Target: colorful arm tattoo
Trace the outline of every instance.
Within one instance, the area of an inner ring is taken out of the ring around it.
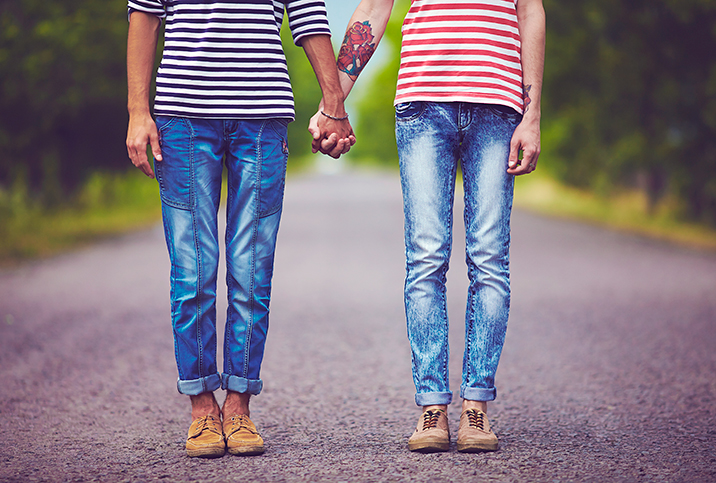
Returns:
[[[375,43],[371,43],[374,39],[369,21],[363,22],[355,22],[347,31],[342,44],[338,55],[337,64],[339,70],[345,72],[354,81],[355,81],[375,51]]]
[[[524,110],[523,114],[526,114],[532,101],[529,95],[529,93],[532,87],[532,85],[524,85],[523,83],[523,94]]]

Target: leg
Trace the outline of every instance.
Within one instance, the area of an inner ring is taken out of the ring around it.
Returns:
[[[505,338],[510,302],[509,265],[510,224],[513,189],[513,177],[505,172],[511,136],[520,118],[516,111],[512,114],[485,105],[471,105],[471,123],[465,134],[462,149],[462,163],[464,179],[466,242],[466,259],[470,283],[466,311],[466,332],[461,395],[465,400],[480,401],[490,401],[496,398],[494,379]]]
[[[418,103],[399,104],[396,108],[396,128],[404,203],[406,259],[405,306],[409,341],[411,345],[413,378],[416,389],[415,403],[424,407],[416,428],[408,443],[409,450],[423,452],[444,451],[449,450],[449,429],[446,410],[453,396],[449,389],[448,368],[449,349],[448,340],[448,323],[445,285],[451,251],[454,191],[458,142],[454,111],[450,104]]]
[[[520,116],[512,110],[473,104],[470,109],[471,123],[465,133],[461,157],[464,177],[466,244],[466,259],[470,283],[466,313],[466,330],[461,395],[464,399],[458,435],[458,450],[465,452],[490,451],[498,449],[498,439],[492,431],[486,414],[488,402],[496,398],[494,379],[505,338],[510,303],[509,262],[510,222],[514,178],[506,173],[510,140]]]
[[[162,118],[158,120],[162,145],[163,161],[154,163],[160,187],[165,235],[171,263],[171,312],[179,377],[177,385],[179,392],[190,395],[192,407],[192,421],[185,449],[189,456],[216,457],[225,454],[225,445],[221,429],[219,409],[213,394],[220,384],[216,363],[216,320],[215,307],[218,258],[217,214],[221,185],[221,142],[216,130],[216,123],[198,119]]]
[[[422,103],[411,103],[396,107],[396,134],[399,153],[405,217],[406,271],[405,290],[405,305],[408,335],[411,344],[413,377],[416,389],[416,404],[421,406],[446,405],[451,402],[452,394],[449,389],[448,372],[448,323],[445,285],[451,251],[454,187],[457,164],[458,141],[453,109],[450,104]]]
[[[226,236],[228,305],[224,347],[224,372],[222,376],[224,390],[240,393],[259,394],[263,384],[260,378],[260,370],[269,322],[269,309],[275,248],[282,206],[287,156],[287,124],[281,120],[267,120],[255,121],[243,120],[226,124],[231,146],[227,158],[228,175],[227,225]]]
[[[155,163],[161,194],[164,229],[171,263],[171,312],[175,345],[175,352],[179,374],[178,389],[180,393],[194,396],[216,390],[221,384],[216,365],[216,280],[218,265],[217,213],[221,188],[222,156],[220,139],[217,135],[215,123],[206,120],[178,118],[159,118],[163,161]]]
[[[249,402],[251,395],[259,394],[262,388],[260,373],[269,321],[269,309],[275,248],[282,208],[288,150],[287,145],[287,123],[281,120],[233,122],[230,131],[231,150],[227,157],[229,193],[227,205],[227,282],[229,301],[225,336],[223,386],[228,392],[223,408],[225,433],[229,452],[238,455],[252,455],[264,453],[263,441],[249,417]]]

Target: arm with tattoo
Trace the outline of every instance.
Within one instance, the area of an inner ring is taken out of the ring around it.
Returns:
[[[356,21],[353,25],[348,28],[339,52],[337,62],[338,70],[347,74],[354,83],[375,51],[376,45],[374,41],[375,37],[372,32],[372,28],[369,20],[362,22]]]
[[[393,6],[394,0],[362,0],[356,9],[350,20],[338,55],[337,64],[340,84],[345,97],[347,97],[358,77],[372,56],[384,34]],[[311,120],[309,124],[309,131],[313,135],[312,152],[320,152],[336,157],[330,150],[325,147],[329,145],[317,138],[317,120],[323,105],[323,99],[319,106],[319,111]]]

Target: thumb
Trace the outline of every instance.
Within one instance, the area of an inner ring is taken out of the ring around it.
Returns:
[[[318,128],[318,124],[317,115],[314,115],[309,121],[309,125],[308,130],[310,134],[311,134],[314,140],[318,140],[320,137],[320,129]]]
[[[150,143],[153,156],[155,160],[160,161],[162,160],[162,156],[161,149],[158,137],[155,133],[150,136]]]
[[[510,143],[510,151],[508,160],[508,164],[509,168],[513,168],[517,167],[519,160],[519,144],[514,142]]]

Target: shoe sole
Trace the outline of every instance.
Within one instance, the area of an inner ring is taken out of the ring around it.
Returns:
[[[200,449],[186,450],[188,458],[189,457],[217,458],[224,456],[225,452],[225,448],[202,448]]]
[[[243,446],[241,447],[228,448],[228,452],[233,455],[244,456],[248,456],[259,455],[264,453],[264,446]]]
[[[409,444],[409,450],[415,452],[427,453],[438,452],[445,452],[449,450],[449,443],[424,442],[420,443]]]
[[[474,444],[463,444],[457,443],[457,452],[474,453],[485,452],[496,451],[499,445],[497,444],[484,443],[482,444],[478,443]]]

